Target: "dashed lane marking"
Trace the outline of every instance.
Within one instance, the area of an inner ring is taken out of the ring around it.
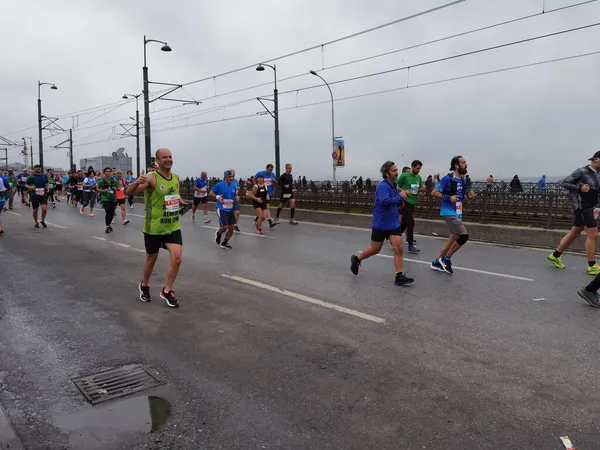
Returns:
[[[234,235],[239,234],[241,234],[256,237],[261,238],[274,239],[274,237],[263,235],[259,235],[254,233],[250,233],[241,231],[242,232],[234,232]],[[217,227],[215,227],[204,225],[203,224],[202,228],[206,228],[216,230],[220,229]]]

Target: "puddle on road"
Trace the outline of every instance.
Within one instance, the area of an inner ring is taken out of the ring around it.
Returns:
[[[70,443],[72,448],[80,450],[102,449],[109,445],[119,442],[128,435],[139,432],[148,433],[154,432],[165,422],[171,413],[171,404],[162,397],[154,396],[140,396],[90,407],[56,417],[55,422],[56,426],[70,436]]]

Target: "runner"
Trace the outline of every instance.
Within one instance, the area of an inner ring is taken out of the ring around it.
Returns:
[[[129,224],[129,220],[126,218],[127,212],[126,214],[126,209],[125,190],[128,185],[126,180],[127,179],[123,178],[123,174],[121,170],[116,170],[116,179],[118,184],[118,188],[116,192],[116,196],[117,204],[120,207],[121,211],[122,220],[122,224],[125,225]]]
[[[452,274],[453,272],[451,258],[468,240],[469,235],[462,221],[463,213],[463,207],[462,203],[465,198],[471,199],[475,197],[474,191],[469,191],[464,177],[467,173],[467,161],[461,156],[455,156],[451,161],[451,165],[450,170],[454,171],[443,177],[432,192],[432,196],[442,199],[440,214],[446,223],[450,232],[450,237],[438,256],[432,263],[430,267],[434,270],[443,271]]]
[[[195,220],[195,214],[199,204],[202,203],[202,209],[204,218],[203,223],[210,223],[211,220],[208,217],[208,202],[207,204],[208,196],[208,187],[207,172],[202,170],[200,178],[196,178],[194,181],[194,195],[192,215],[192,220]]]
[[[236,173],[234,169],[230,167],[229,171],[232,173],[233,179],[233,183],[236,193],[233,208],[234,215],[236,222],[234,226],[234,231],[239,233],[241,232],[238,225],[240,221],[240,208],[239,199],[240,187],[236,178]]]
[[[85,209],[88,205],[90,207],[90,211],[89,216],[94,218],[94,207],[95,205],[97,192],[96,191],[96,186],[97,182],[95,176],[94,171],[88,171],[84,179],[83,184],[83,198],[82,205],[80,210],[80,214],[85,214]]]
[[[253,201],[253,206],[256,212],[258,219],[256,222],[256,231],[259,235],[263,234],[261,226],[265,218],[264,213],[268,206],[269,198],[267,187],[265,186],[264,179],[263,175],[259,174],[256,179],[257,184],[252,187],[252,189],[248,195]]]
[[[562,239],[555,251],[547,257],[551,264],[560,269],[566,268],[561,259],[562,252],[569,248],[585,228],[587,235],[585,245],[588,263],[587,271],[588,275],[600,275],[600,267],[595,260],[595,252],[598,233],[598,226],[594,211],[598,204],[598,196],[600,192],[600,181],[598,172],[600,168],[600,150],[589,159],[590,164],[575,171],[561,182],[562,186],[570,192],[573,212],[574,216],[572,229]]]
[[[163,148],[156,151],[155,159],[158,164],[154,171],[146,176],[142,173],[127,189],[127,196],[144,192],[145,209],[144,230],[144,238],[146,250],[146,260],[144,265],[142,282],[139,284],[140,300],[147,302],[151,301],[149,282],[161,247],[169,251],[170,259],[165,284],[160,293],[160,297],[165,300],[169,307],[175,308],[179,306],[173,288],[182,260],[182,236],[180,226],[179,208],[187,204],[180,199],[180,184],[179,177],[171,171],[173,163],[171,151]]]
[[[261,174],[264,178],[265,182],[268,192],[270,198],[274,197],[273,196],[273,186],[277,181],[276,175],[273,171],[274,166],[269,163],[264,171],[259,171],[255,176],[256,179]],[[270,215],[270,211],[267,204],[267,208],[263,212],[264,216],[269,222],[269,227],[272,228],[278,224],[273,221]],[[255,223],[258,219],[258,215],[255,219]]]
[[[292,172],[292,165],[288,162],[285,166],[285,173],[281,174],[279,181],[279,185],[281,188],[281,203],[277,210],[276,215],[275,222],[279,224],[279,217],[282,211],[286,206],[290,206],[290,218],[289,223],[294,225],[299,223],[294,219],[296,203],[293,190],[294,182]]]
[[[7,180],[10,187],[8,195],[8,209],[11,210],[13,209],[14,197],[18,188],[18,181],[15,176],[13,170],[9,170],[8,173],[8,178]]]
[[[360,265],[362,261],[380,252],[385,238],[389,237],[394,250],[395,285],[406,285],[415,281],[403,274],[403,245],[399,220],[399,206],[403,200],[395,183],[398,177],[398,167],[391,161],[387,161],[382,166],[380,170],[384,180],[377,187],[375,196],[373,218],[372,223],[371,246],[360,253],[351,255],[351,270],[354,275],[358,275]]]
[[[26,187],[26,183],[29,176],[29,172],[25,169],[18,177],[19,183],[19,189],[21,197],[21,203],[28,206],[29,207],[30,205],[28,197],[28,191]]]
[[[46,175],[48,180],[48,198],[53,209],[56,207],[55,196],[55,177],[53,173],[51,168],[50,167],[47,171]]]
[[[60,199],[63,193],[63,179],[58,172],[55,176],[56,194],[56,201],[58,202],[62,201]]]
[[[112,177],[112,170],[110,167],[106,167],[103,172],[103,177],[97,181],[96,189],[100,194],[102,202],[102,205],[105,211],[105,222],[106,228],[105,233],[109,233],[113,231],[111,224],[113,219],[117,204],[116,192],[119,187],[117,180]]]
[[[232,249],[229,241],[233,234],[236,223],[235,213],[233,209],[235,201],[239,201],[237,194],[237,183],[234,183],[235,179],[234,173],[229,169],[224,172],[224,179],[215,185],[211,190],[210,195],[216,198],[216,210],[219,221],[220,228],[215,233],[215,242],[224,249]],[[226,231],[225,238],[221,243],[222,235]]]
[[[6,201],[6,196],[10,194],[8,194],[10,188],[10,184],[6,181],[8,179],[1,177],[0,178],[0,216],[1,218],[1,214],[4,210],[5,203]],[[4,235],[4,232],[1,221],[0,222],[0,235]]]
[[[34,227],[39,228],[40,222],[43,228],[47,228],[45,221],[47,213],[47,203],[48,181],[47,176],[42,173],[42,169],[40,165],[34,165],[34,174],[28,177],[26,183],[26,188],[30,191],[31,203],[33,210]],[[41,219],[38,224],[38,211],[40,204],[42,208]]]
[[[406,230],[406,240],[409,245],[409,253],[417,254],[421,251],[415,246],[414,233],[415,220],[414,217],[414,209],[418,201],[418,193],[425,190],[425,186],[419,173],[422,167],[421,161],[416,160],[412,162],[410,170],[401,174],[396,183],[404,193],[402,194],[404,201],[401,208],[401,227],[403,234]]]

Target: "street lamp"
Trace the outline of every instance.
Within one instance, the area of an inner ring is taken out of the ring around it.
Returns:
[[[38,122],[39,144],[39,165],[42,166],[43,171],[43,150],[42,129],[42,120],[41,97],[41,86],[46,85],[50,85],[52,90],[57,90],[56,84],[51,83],[47,83],[38,81],[38,97],[37,101],[38,107]]]
[[[161,51],[168,52],[172,51],[171,47],[166,42],[157,40],[149,39],[148,40],[144,34],[144,55],[143,78],[143,85],[144,105],[145,109],[144,114],[145,149],[146,167],[150,167],[151,159],[151,139],[150,132],[149,89],[148,70],[146,60],[146,45],[150,42],[155,42],[163,44]],[[139,170],[139,162],[138,164],[138,172]]]
[[[316,76],[322,80],[328,88],[330,93],[331,99],[331,104],[332,126],[332,143],[331,148],[333,149],[335,146],[335,131],[334,108],[334,99],[332,91],[330,86],[324,78],[319,75],[316,71],[310,70],[309,74]],[[336,181],[336,163],[334,160],[333,167],[333,178],[334,184]]]
[[[136,120],[135,118],[136,126],[136,157],[137,177],[141,176],[140,175],[140,142],[139,137],[140,139],[139,105],[139,97],[144,94],[136,94],[138,95],[130,94],[124,94],[122,98],[125,99],[129,99],[130,97],[134,97],[136,101]]]
[[[261,72],[265,70],[265,66],[272,68],[274,72],[274,110],[273,114],[271,114],[274,119],[275,123],[275,129],[274,133],[275,141],[275,157],[276,175],[279,179],[281,173],[280,160],[280,143],[279,132],[278,99],[277,78],[276,65],[271,65],[262,63],[264,64],[260,64],[256,67],[256,71]],[[265,107],[269,113],[269,109]],[[267,98],[262,100],[268,100]],[[260,101],[262,99],[257,99]]]

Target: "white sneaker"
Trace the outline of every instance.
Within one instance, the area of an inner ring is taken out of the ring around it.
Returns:
[[[134,209],[134,206],[132,205],[128,208],[130,209]]]
[[[293,225],[297,225],[298,223],[298,221],[294,219],[290,219],[289,223]]]
[[[203,222],[206,223],[210,223],[211,221],[211,219],[210,219],[206,216],[205,215]]]
[[[274,219],[275,223],[279,223],[280,221],[279,217],[277,217]]]
[[[94,217],[94,213],[90,213],[89,215],[90,217]]]
[[[131,222],[127,219],[126,219],[124,220],[123,220],[122,224],[125,225],[129,224]]]

